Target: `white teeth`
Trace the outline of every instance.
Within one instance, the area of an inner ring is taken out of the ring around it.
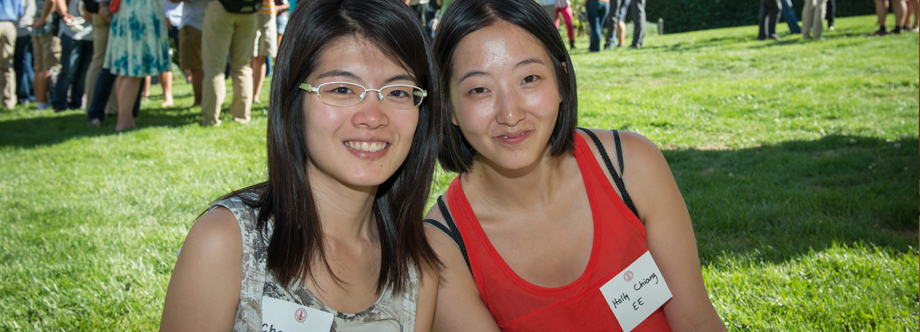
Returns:
[[[362,151],[367,152],[376,152],[381,150],[387,147],[387,143],[381,142],[374,142],[370,143],[366,142],[345,142],[345,145],[351,148]]]

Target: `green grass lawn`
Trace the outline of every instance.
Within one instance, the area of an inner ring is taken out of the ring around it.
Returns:
[[[647,37],[644,49],[587,53],[587,37],[580,38],[572,56],[579,85],[580,127],[615,128],[642,133],[662,148],[687,202],[697,236],[704,276],[715,307],[731,331],[918,331],[918,200],[920,168],[918,34],[866,38],[875,29],[873,17],[839,18],[836,31],[826,31],[826,41],[802,41],[798,35],[785,35],[781,41],[757,42],[756,26]],[[191,86],[177,80],[174,93],[178,107],[160,108],[160,87],[154,86],[150,100],[143,102],[137,129],[117,136],[112,119],[99,128],[86,126],[84,113],[39,111],[30,106],[0,112],[0,330],[157,330],[168,280],[184,237],[197,215],[220,194],[265,179],[265,106],[253,108],[253,122],[243,126],[228,120],[219,128],[200,128],[200,110],[192,107]],[[433,197],[442,192],[454,175],[440,172],[433,186]],[[261,100],[267,102],[268,81]]]

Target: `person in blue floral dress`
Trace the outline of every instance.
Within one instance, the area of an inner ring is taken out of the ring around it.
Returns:
[[[161,1],[139,0],[122,0],[118,10],[113,17],[110,29],[110,34],[103,67],[109,69],[111,73],[118,76],[115,87],[119,108],[115,131],[122,131],[136,126],[131,113],[143,77],[170,70],[168,36],[164,9]]]

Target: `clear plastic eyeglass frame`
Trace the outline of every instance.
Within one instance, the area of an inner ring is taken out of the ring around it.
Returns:
[[[376,89],[369,89],[359,84],[348,82],[327,82],[314,87],[307,83],[301,83],[299,87],[308,92],[315,92],[322,103],[332,106],[345,107],[356,105],[363,102],[368,92],[372,91],[377,93],[378,101],[383,102],[386,100],[392,101],[386,104],[400,108],[413,108],[419,106],[427,95],[427,91],[416,86],[405,84],[397,84],[389,85]],[[403,91],[398,88],[411,88],[411,96],[393,96],[396,98],[413,98],[411,99],[406,99],[404,103],[397,99],[387,99],[388,95],[395,91]],[[343,93],[335,94],[331,92],[339,88],[344,88],[350,90]],[[330,98],[330,95],[334,96],[339,94],[338,98]],[[330,87],[335,87],[332,89],[326,90]]]

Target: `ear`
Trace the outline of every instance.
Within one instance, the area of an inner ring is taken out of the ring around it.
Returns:
[[[456,114],[450,101],[448,101],[446,107],[450,115],[451,121],[451,123],[455,126],[459,126],[456,116]]]
[[[567,73],[567,63],[565,62],[561,62],[561,64],[565,72]]]

